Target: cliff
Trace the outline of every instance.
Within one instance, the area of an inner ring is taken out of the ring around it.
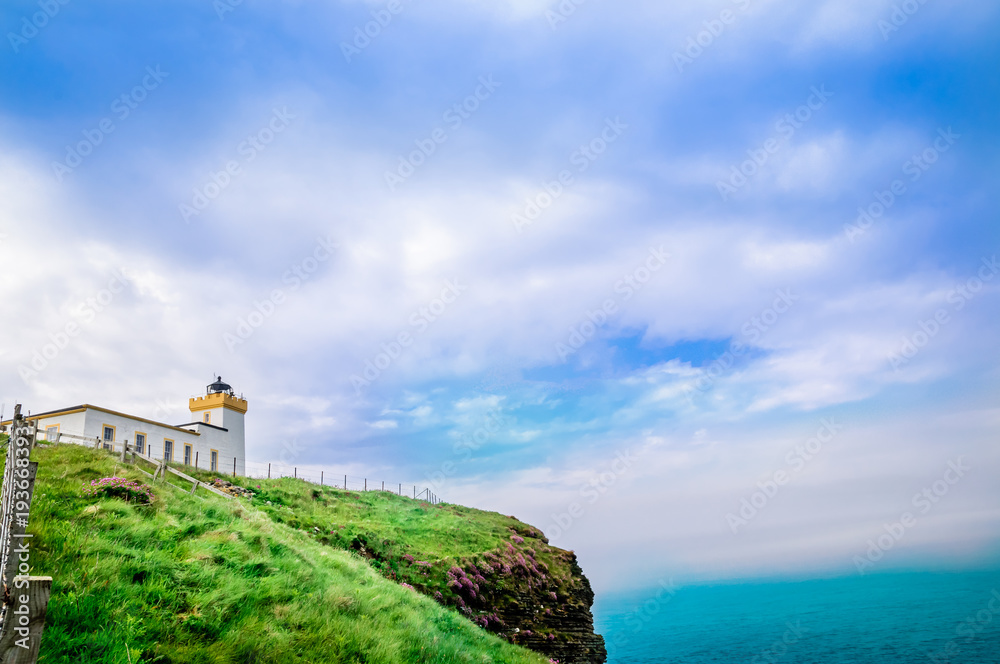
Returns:
[[[544,664],[549,657],[565,664],[605,662],[604,640],[593,632],[593,593],[573,553],[551,547],[539,531],[511,517],[445,504],[431,505],[380,492],[347,492],[289,479],[267,481],[227,478],[257,495],[253,498],[225,499],[199,489],[195,496],[177,477],[152,486],[157,498],[151,506],[126,504],[119,499],[87,497],[82,490],[93,480],[114,475],[150,481],[101,451],[68,445],[35,449],[32,459],[41,462],[28,531],[33,533],[32,573],[53,575],[54,583],[40,661],[112,663],[127,661],[185,664],[199,662],[253,662],[269,664],[294,660],[318,664],[365,661],[374,664],[451,663]]]
[[[602,636],[595,635],[591,607],[595,596],[573,553],[550,546],[543,532],[512,517],[445,503],[433,505],[386,492],[348,492],[288,478],[273,480],[235,480],[256,493],[253,504],[275,521],[294,528],[321,543],[339,549],[353,551],[390,580],[407,585],[506,641],[525,647],[564,664],[602,664],[607,660]]]

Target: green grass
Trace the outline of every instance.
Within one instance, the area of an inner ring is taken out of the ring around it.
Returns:
[[[357,492],[324,487],[291,478],[260,480],[229,476],[225,478],[258,493],[251,502],[276,522],[294,528],[313,540],[337,549],[355,551],[369,560],[372,567],[391,580],[406,583],[513,642],[538,644],[530,635],[562,638],[558,628],[567,615],[579,610],[580,577],[574,573],[574,554],[551,546],[540,531],[509,516],[444,503],[435,505],[382,491]],[[204,481],[211,481],[219,475],[178,465],[183,471]],[[526,619],[518,606],[528,603],[537,608],[537,614]],[[517,624],[505,624],[502,616],[518,614]]]
[[[134,469],[125,469],[106,453],[72,445],[36,449],[31,457],[40,464],[30,518],[32,574],[54,577],[40,660],[43,664],[152,662],[186,664],[367,663],[371,664],[450,663],[538,664],[545,659],[483,630],[455,611],[398,584],[364,556],[300,531],[327,509],[359,533],[376,533],[364,527],[360,498],[321,494],[307,511],[302,489],[280,480],[268,485],[268,495],[292,507],[256,509],[246,502],[187,492],[158,482],[153,486],[158,499],[150,507],[131,505],[117,499],[84,498],[81,491],[90,481],[115,474],[149,483]],[[495,529],[483,534],[459,534],[451,522],[468,518],[457,508],[426,508],[409,501],[412,519],[402,521],[398,535],[414,529],[421,547],[444,554],[451,548],[434,537],[431,525],[418,526],[421,517],[450,529],[458,543],[454,550],[467,553],[496,543],[503,532],[503,517],[496,515]],[[398,499],[366,494],[363,502],[388,523],[404,504]]]

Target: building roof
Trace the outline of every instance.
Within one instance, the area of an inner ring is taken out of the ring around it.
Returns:
[[[35,414],[29,415],[24,418],[27,420],[37,420],[59,415],[64,415],[93,410],[99,411],[158,426],[195,435],[201,435],[197,431],[193,431],[189,429],[184,429],[179,426],[171,425],[105,408],[88,404],[83,404],[77,406]],[[11,424],[11,420],[6,420],[0,424],[5,425]]]
[[[176,425],[181,428],[195,425],[207,427],[222,431],[229,432],[228,428],[221,427],[204,422],[200,422],[196,421],[191,423]]]

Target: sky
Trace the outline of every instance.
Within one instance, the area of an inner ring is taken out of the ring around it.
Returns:
[[[15,1],[1,10],[0,113],[1,401],[39,412],[85,402],[177,424],[188,421],[186,402],[220,374],[248,399],[247,452],[250,463],[429,486],[442,499],[517,516],[544,529],[555,545],[575,550],[598,592],[659,582],[869,573],[914,567],[965,567],[991,563],[1000,551],[1000,472],[997,340],[1000,236],[993,192],[999,171],[1000,9],[993,2],[724,0],[707,2],[488,0],[305,1],[181,0],[135,4],[73,0]]]

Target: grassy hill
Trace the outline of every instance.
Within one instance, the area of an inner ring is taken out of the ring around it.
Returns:
[[[54,584],[40,662],[49,663],[311,663],[540,663],[548,660],[513,643],[547,653],[564,653],[563,661],[602,661],[602,657],[579,654],[596,648],[589,611],[592,594],[572,554],[548,546],[542,534],[512,518],[450,505],[433,506],[381,492],[345,492],[288,479],[265,481],[236,479],[259,494],[252,501],[223,499],[200,489],[197,495],[159,482],[153,485],[157,498],[152,506],[131,506],[119,500],[84,497],[83,488],[95,479],[116,475],[148,482],[147,478],[103,452],[67,445],[36,449],[32,458],[40,463],[29,529],[33,534],[32,573],[53,575]]]

